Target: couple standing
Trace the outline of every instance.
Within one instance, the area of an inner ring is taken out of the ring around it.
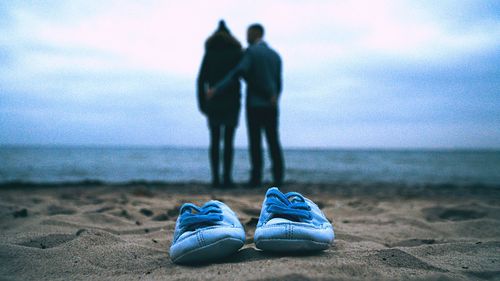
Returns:
[[[274,186],[281,186],[284,175],[284,166],[278,131],[278,99],[282,88],[281,65],[280,56],[263,41],[264,29],[261,24],[253,24],[248,27],[247,34],[247,40],[249,47],[244,51],[236,38],[232,36],[224,21],[220,20],[217,30],[205,41],[205,53],[197,81],[198,103],[200,110],[207,116],[210,133],[210,159],[212,174],[212,186],[216,187],[220,185],[219,172],[219,149],[221,141],[221,133],[224,137],[223,168],[223,187],[234,187],[232,180],[233,145],[235,132],[238,122],[240,107],[241,87],[239,79],[241,76],[246,82],[246,113],[251,165],[251,174],[248,185],[252,187],[261,186],[263,165],[262,156],[262,131],[264,131],[271,157]]]

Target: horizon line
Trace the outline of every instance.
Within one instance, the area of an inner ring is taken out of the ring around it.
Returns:
[[[283,146],[283,150],[309,150],[313,151],[330,150],[350,150],[395,151],[473,151],[500,151],[500,147],[443,147],[381,147],[373,146],[369,147],[357,146],[291,146]],[[209,146],[184,145],[164,144],[166,145],[152,144],[65,144],[61,143],[57,144],[49,144],[45,143],[35,144],[22,144],[0,143],[0,148],[41,148],[45,147],[48,148],[52,147],[53,148],[151,148],[196,149],[208,149]],[[244,150],[248,149],[248,146],[234,146],[235,149]]]

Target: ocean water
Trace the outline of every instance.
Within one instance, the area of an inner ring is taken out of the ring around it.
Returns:
[[[20,181],[38,183],[49,183],[76,182],[88,180],[95,180],[114,183],[123,183],[135,181],[185,182],[189,181],[210,182],[210,171],[207,149],[195,148],[149,147],[24,147],[2,146],[0,150],[0,183]],[[458,185],[469,184],[500,185],[500,151],[436,150],[315,150],[284,149],[284,155],[286,166],[286,181],[347,184],[356,183],[368,184],[375,183],[393,183],[413,185],[420,184],[451,184]],[[236,149],[234,162],[233,177],[236,182],[245,182],[248,178],[250,165],[246,149]],[[264,180],[271,180],[269,159],[266,153]]]

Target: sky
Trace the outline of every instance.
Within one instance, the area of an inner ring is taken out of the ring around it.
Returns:
[[[234,35],[246,46],[245,35],[248,24],[259,22],[266,28],[265,41],[280,53],[283,61],[284,88],[280,102],[280,133],[283,147],[333,148],[500,148],[500,0],[407,1],[402,0],[350,1],[295,0],[291,1],[134,1],[127,0],[105,1],[7,1],[0,1],[0,145],[138,145],[207,147],[209,140],[207,122],[197,109],[195,85],[205,39],[215,30],[220,19],[224,19]],[[236,135],[236,147],[247,147],[247,138],[244,111]]]

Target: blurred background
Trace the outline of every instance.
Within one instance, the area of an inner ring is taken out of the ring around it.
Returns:
[[[417,183],[441,182],[499,184],[500,162],[500,1],[440,1],[224,1],[7,1],[0,2],[0,181],[75,181],[89,179],[109,181],[149,180],[172,181],[208,181],[208,131],[205,118],[197,111],[195,83],[203,52],[204,40],[216,29],[218,20],[224,19],[234,35],[245,45],[245,32],[249,24],[259,22],[266,28],[266,41],[281,54],[284,64],[284,89],[281,101],[280,131],[285,153],[288,180],[357,182],[378,181]],[[248,174],[247,137],[244,116],[240,116],[240,125],[236,133],[235,179],[244,180]]]

